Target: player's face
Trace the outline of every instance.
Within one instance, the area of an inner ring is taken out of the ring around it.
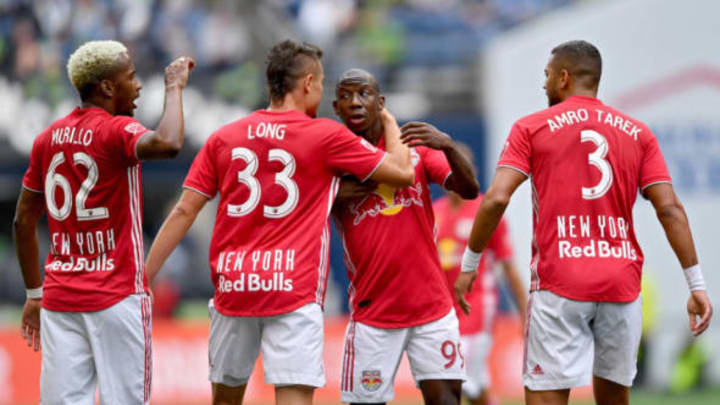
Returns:
[[[378,94],[375,88],[366,81],[354,81],[348,80],[340,83],[337,87],[334,105],[336,113],[350,130],[357,134],[363,133],[378,121],[384,103],[381,95]]]
[[[116,115],[120,115],[133,116],[134,111],[137,107],[134,102],[139,96],[139,92],[142,87],[141,82],[137,76],[134,64],[129,57],[120,62],[117,72],[113,79],[115,91],[114,97],[115,109]]]
[[[545,68],[545,82],[543,87],[545,90],[548,101],[549,106],[552,106],[561,102],[562,98],[560,93],[561,89],[560,88],[558,79],[559,75],[557,71],[553,62],[553,57],[551,57]]]
[[[318,62],[316,67],[313,71],[311,82],[310,80],[309,91],[307,97],[307,115],[313,118],[317,116],[317,110],[322,99],[324,74],[322,64]]]

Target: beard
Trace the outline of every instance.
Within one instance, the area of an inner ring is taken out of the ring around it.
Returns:
[[[551,107],[563,101],[559,95],[555,93],[550,91],[546,91],[546,95],[548,100],[548,106]]]

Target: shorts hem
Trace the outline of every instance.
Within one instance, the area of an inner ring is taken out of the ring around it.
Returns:
[[[523,385],[531,391],[542,391],[553,390],[568,389],[581,386],[589,385],[591,381],[591,378],[586,376],[561,380],[530,380],[523,376]]]
[[[221,377],[219,378],[210,375],[208,379],[211,383],[217,384],[221,384],[230,387],[238,387],[243,386],[248,384],[250,377],[242,378],[234,378],[229,381]]]
[[[593,373],[594,376],[608,380],[617,384],[622,385],[626,387],[631,387],[635,377],[618,377],[612,374],[612,372],[608,372],[604,371],[594,370]]]
[[[426,374],[415,376],[414,377],[418,383],[422,381],[429,380],[454,380],[467,381],[467,377],[465,373],[435,373],[433,374]]]
[[[317,388],[324,387],[326,383],[324,376],[320,377],[315,375],[300,373],[274,373],[265,375],[265,383],[269,385],[283,386],[296,385],[303,385]]]
[[[341,403],[386,403],[394,399],[394,395],[387,395],[383,397],[362,396],[352,392],[341,392]]]

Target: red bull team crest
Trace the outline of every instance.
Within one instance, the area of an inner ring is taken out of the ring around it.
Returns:
[[[364,370],[362,373],[361,383],[365,390],[372,392],[376,392],[382,385],[381,370]]]

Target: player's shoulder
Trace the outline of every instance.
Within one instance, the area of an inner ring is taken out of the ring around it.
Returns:
[[[339,122],[329,118],[316,118],[309,121],[310,125],[327,132],[329,134],[352,134],[350,130],[343,124]]]

